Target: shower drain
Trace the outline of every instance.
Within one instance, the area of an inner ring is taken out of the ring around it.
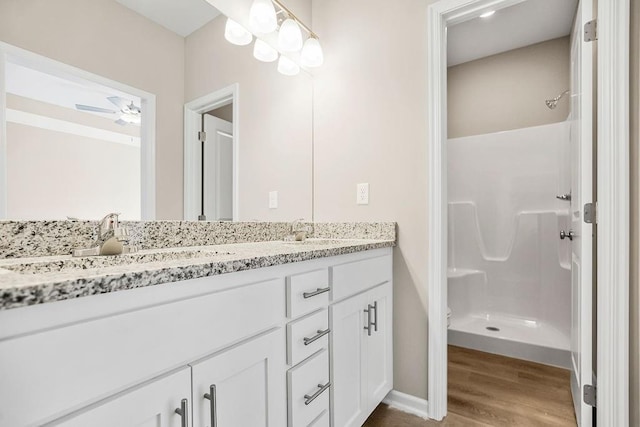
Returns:
[[[485,328],[487,329],[487,330],[496,332],[499,331],[500,331],[500,329],[496,327],[492,326],[489,326]]]

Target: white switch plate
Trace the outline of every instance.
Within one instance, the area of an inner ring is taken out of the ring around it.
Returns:
[[[369,203],[369,184],[367,183],[359,183],[361,184],[357,184],[357,192],[356,203],[359,205],[368,205]]]
[[[270,209],[274,209],[278,208],[278,191],[270,191],[269,194],[269,207]]]

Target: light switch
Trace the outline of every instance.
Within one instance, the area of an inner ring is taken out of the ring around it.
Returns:
[[[269,194],[269,209],[274,209],[278,208],[278,191],[270,191]]]
[[[357,192],[356,203],[359,205],[368,205],[369,203],[369,184],[367,183],[359,183],[361,184],[357,184]]]

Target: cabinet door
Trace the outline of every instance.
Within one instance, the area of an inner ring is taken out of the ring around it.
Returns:
[[[368,414],[372,412],[375,408],[386,396],[393,386],[393,370],[392,359],[393,355],[392,312],[392,287],[390,282],[377,287],[366,293],[367,304],[374,307],[372,319],[376,324],[370,336],[365,332],[363,350],[363,368],[366,372],[364,376],[366,383],[366,393],[368,408]]]
[[[134,389],[104,400],[103,402],[47,425],[71,427],[111,427],[115,426],[132,427],[182,427],[182,417],[174,411],[181,408],[181,400],[187,399],[187,415],[190,414],[191,379],[190,368],[186,367],[178,372],[156,380]]]
[[[192,365],[193,373],[194,427],[211,427],[215,417],[216,427],[237,427],[241,426],[262,427],[283,427],[286,423],[285,333],[284,329],[280,328],[215,355],[208,359]]]
[[[363,371],[361,368],[366,319],[365,307],[366,309],[365,294],[360,294],[333,305],[330,310],[331,338],[331,379],[332,383],[331,402],[333,417],[333,427],[361,426],[368,415],[364,389]]]

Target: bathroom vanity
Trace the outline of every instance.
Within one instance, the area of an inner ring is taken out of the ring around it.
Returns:
[[[392,388],[392,240],[313,240],[305,242],[260,242],[184,248],[166,253],[170,260],[140,260],[133,265],[98,266],[89,269],[27,274],[28,268],[53,268],[44,266],[12,267],[17,261],[1,260],[3,275],[28,275],[22,288],[29,290],[18,298],[8,286],[0,287],[2,301],[11,300],[0,312],[0,426],[47,425],[82,426],[330,426],[360,426]]]

